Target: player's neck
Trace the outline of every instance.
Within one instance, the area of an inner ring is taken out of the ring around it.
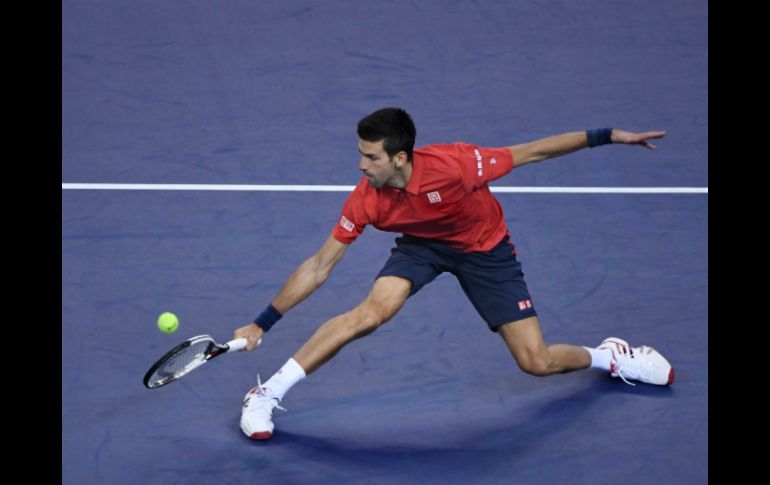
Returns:
[[[403,190],[407,186],[411,176],[412,172],[412,163],[405,163],[401,168],[391,179],[388,183],[388,185],[394,188]]]

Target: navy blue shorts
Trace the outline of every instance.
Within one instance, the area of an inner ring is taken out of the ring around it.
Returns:
[[[377,277],[388,276],[398,276],[412,281],[410,297],[443,272],[449,272],[455,275],[468,298],[492,331],[497,331],[498,327],[506,323],[537,315],[524,279],[521,265],[517,260],[514,246],[507,235],[497,246],[487,252],[467,252],[450,247],[439,241],[406,235],[396,238],[396,247],[392,248],[390,257]]]

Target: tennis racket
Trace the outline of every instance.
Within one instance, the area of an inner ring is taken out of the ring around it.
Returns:
[[[143,378],[143,382],[146,387],[151,389],[163,386],[180,378],[217,356],[222,355],[230,351],[236,351],[246,347],[247,339],[243,338],[234,339],[224,344],[219,344],[210,335],[199,335],[183,342],[172,349],[160,358],[156,363],[152,365]],[[260,338],[258,345],[262,342]]]

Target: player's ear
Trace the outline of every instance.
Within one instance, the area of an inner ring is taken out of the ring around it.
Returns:
[[[405,151],[401,151],[396,154],[394,158],[396,167],[399,168],[403,167],[407,162],[409,160]]]

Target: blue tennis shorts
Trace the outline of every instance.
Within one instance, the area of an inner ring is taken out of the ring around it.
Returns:
[[[506,234],[501,242],[488,252],[467,252],[450,247],[440,241],[404,235],[395,239],[396,247],[392,248],[390,257],[377,277],[388,276],[398,276],[412,281],[410,297],[443,272],[449,272],[456,276],[462,288],[476,309],[492,331],[496,331],[503,324],[537,315],[524,279],[521,264],[517,261],[515,247]]]

